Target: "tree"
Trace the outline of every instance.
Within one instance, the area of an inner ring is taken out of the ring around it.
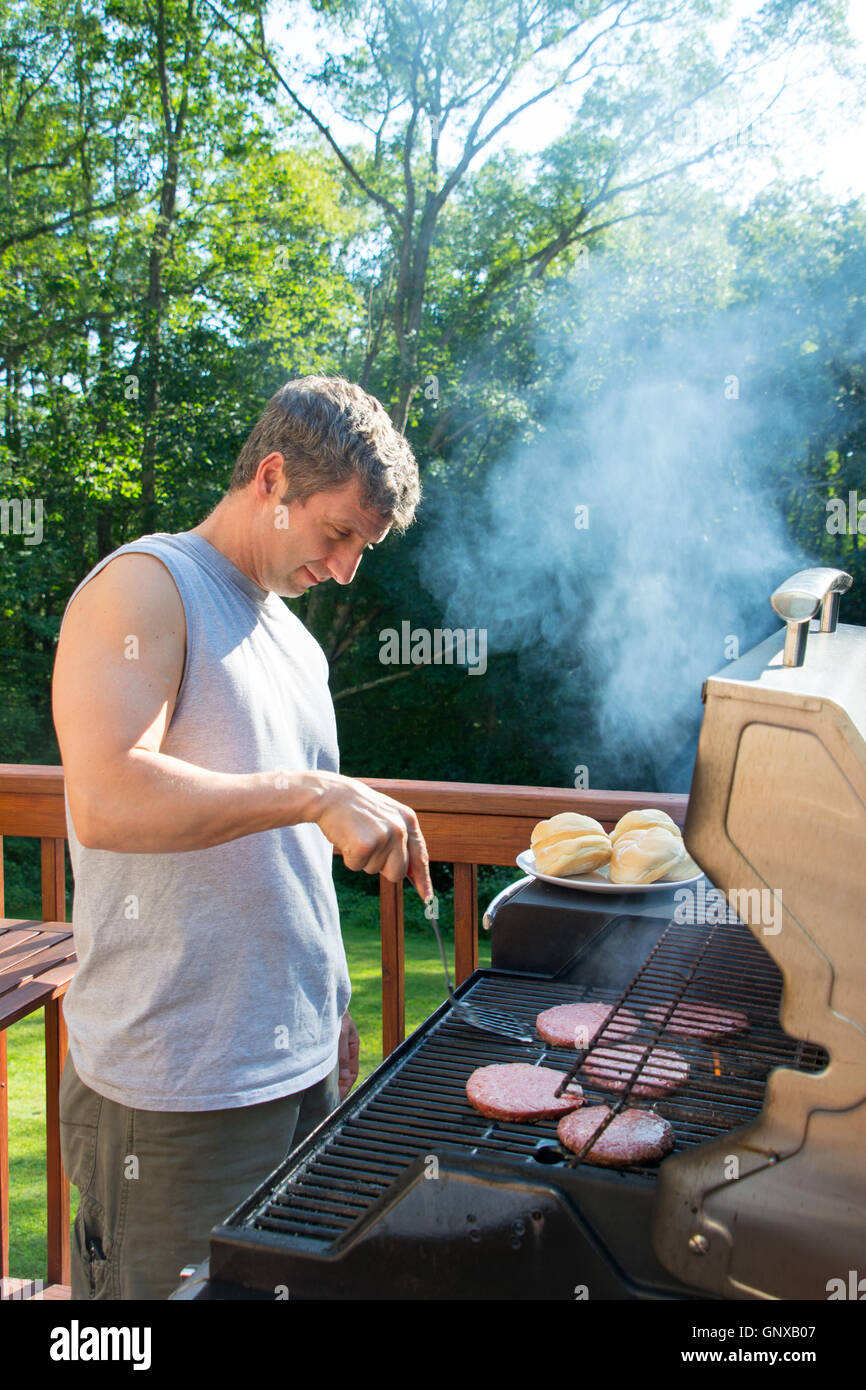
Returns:
[[[33,546],[15,528],[0,534],[0,580],[7,598],[0,638],[7,697],[0,714],[6,757],[41,760],[53,744],[49,707],[50,670],[60,618],[73,587],[98,558],[160,523],[194,525],[222,492],[241,442],[291,361],[333,363],[359,303],[339,264],[347,224],[331,169],[299,143],[293,152],[276,149],[263,98],[270,83],[245,52],[186,4],[145,7],[79,3],[64,30],[52,0],[0,9],[0,128],[6,172],[2,187],[5,247],[0,257],[0,339],[5,387],[0,439],[0,498],[44,508],[42,539]]]
[[[421,364],[432,348],[424,315],[431,258],[442,212],[480,155],[525,112],[567,94],[578,101],[574,126],[543,155],[530,225],[522,248],[491,272],[483,291],[484,301],[517,275],[535,279],[570,248],[598,237],[605,227],[647,211],[640,199],[682,170],[716,155],[731,135],[718,127],[694,148],[683,150],[683,116],[716,113],[761,63],[811,41],[834,47],[844,41],[845,29],[836,0],[773,1],[741,26],[726,55],[715,57],[708,25],[728,8],[701,0],[682,0],[660,13],[648,0],[540,1],[527,9],[522,0],[369,0],[324,8],[347,48],[340,54],[336,35],[312,80],[340,114],[371,138],[350,149],[337,140],[322,113],[300,95],[299,73],[287,73],[265,35],[264,10],[258,9],[258,55],[295,108],[317,128],[356,188],[381,214],[382,274],[378,288],[381,318],[390,328],[390,360],[373,373],[387,340],[381,328],[366,344],[358,375],[361,383],[388,384],[393,422],[404,431],[421,381]],[[252,48],[237,19],[215,0],[204,0],[226,29]]]

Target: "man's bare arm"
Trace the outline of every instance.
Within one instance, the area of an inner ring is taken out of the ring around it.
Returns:
[[[172,716],[184,666],[186,633],[183,606],[168,570],[155,556],[130,554],[117,558],[87,584],[70,607],[63,623],[54,670],[53,709],[75,832],[85,847],[123,852],[176,852],[206,848],[252,833],[305,822],[316,822],[350,868],[383,874],[397,883],[409,872],[422,898],[431,894],[426,848],[414,811],[352,779],[322,771],[272,769],[248,774],[217,773],[160,752]]]

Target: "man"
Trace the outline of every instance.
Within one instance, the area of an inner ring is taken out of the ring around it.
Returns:
[[[177,1285],[181,1266],[206,1258],[208,1233],[328,1115],[358,1077],[358,1038],[347,1008],[350,990],[332,875],[334,848],[350,868],[400,881],[408,874],[425,900],[432,893],[426,847],[413,811],[341,774],[326,659],[318,643],[282,601],[326,580],[350,584],[365,549],[411,524],[420,494],[416,460],[378,402],[342,378],[307,377],[289,382],[273,397],[240,453],[228,491],[206,520],[189,532],[142,537],[102,560],[75,590],[64,615],[54,671],[54,717],[66,778],[67,822],[75,883],[73,926],[80,966],[64,1001],[70,1043],[61,1084],[61,1143],[65,1171],[81,1192],[73,1249],[72,1298],[165,1298]]]

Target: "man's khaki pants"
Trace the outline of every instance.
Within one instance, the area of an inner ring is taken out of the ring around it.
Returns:
[[[63,1167],[80,1194],[72,1245],[71,1295],[73,1299],[165,1300],[179,1284],[180,1269],[208,1258],[208,1232],[244,1200],[339,1104],[338,1066],[328,1078],[295,1095],[244,1107],[194,1112],[131,1110],[96,1093],[81,1081],[67,1052],[60,1088],[60,1126]]]

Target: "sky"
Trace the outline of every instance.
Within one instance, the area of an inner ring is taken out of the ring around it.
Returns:
[[[700,169],[695,175],[739,202],[747,201],[776,178],[815,178],[827,193],[838,199],[866,194],[866,167],[863,107],[852,91],[831,74],[814,73],[814,59],[804,55],[797,70],[787,73],[791,88],[774,107],[771,119],[763,121],[760,128],[773,148],[773,157],[753,149],[746,161],[732,155],[723,170]],[[306,0],[288,5],[279,2],[271,11],[267,29],[268,36],[309,70],[321,63],[323,51],[334,48],[334,35],[313,13]],[[570,113],[565,102],[557,97],[538,104],[515,121],[487,148],[490,153],[506,145],[529,155],[541,151],[567,127]],[[308,85],[302,95],[343,144],[360,140],[365,134],[361,127],[347,123],[324,102],[321,92]],[[848,25],[857,45],[853,55],[862,79],[866,79],[866,0],[849,0]],[[733,0],[730,20],[716,27],[717,41],[722,47],[738,17],[755,12],[760,0]],[[780,84],[780,69],[767,69],[754,93],[755,111],[759,111]],[[751,118],[751,111],[745,106],[743,125]],[[442,145],[445,159],[455,152]],[[320,35],[329,34],[327,46]]]

